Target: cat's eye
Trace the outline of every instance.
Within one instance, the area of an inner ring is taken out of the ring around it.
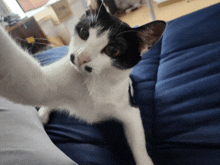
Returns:
[[[83,40],[87,40],[89,36],[89,31],[86,29],[82,27],[83,28],[80,28],[78,33],[79,37]]]
[[[103,52],[110,56],[115,57],[119,55],[120,54],[120,50],[113,46],[106,46],[103,50]]]

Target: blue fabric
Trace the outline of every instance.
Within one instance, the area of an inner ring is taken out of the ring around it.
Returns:
[[[142,60],[133,70],[131,76],[134,88],[134,98],[140,107],[141,112],[146,135],[146,139],[149,152],[154,161],[155,165],[219,165],[220,159],[220,53],[220,3],[198,11],[169,22],[162,39],[147,52],[142,56]],[[51,119],[49,123],[45,128],[53,142],[65,153],[76,162],[83,165],[88,165],[92,164],[99,165],[135,165],[132,155],[125,139],[121,125],[113,121],[92,125],[88,125],[73,118],[69,118],[64,114],[55,113],[51,114]],[[57,59],[62,57],[68,51],[67,47],[62,47],[53,52],[50,50],[43,55],[38,55],[37,58],[45,58],[49,55],[52,61],[54,56]]]
[[[147,142],[151,143],[149,150],[155,164],[162,165],[205,165],[209,164],[216,165],[220,163],[220,32],[220,3],[169,22],[165,32],[161,41],[143,56],[143,60],[134,69],[131,75],[133,79],[135,88],[135,98],[141,108],[145,128],[151,130],[145,130]]]
[[[38,58],[38,60],[42,66],[45,66],[50,64],[54,62],[59,60],[60,59],[68,53],[68,46],[62,46],[64,47],[59,47],[55,48],[42,52],[39,53],[34,56],[37,60]]]

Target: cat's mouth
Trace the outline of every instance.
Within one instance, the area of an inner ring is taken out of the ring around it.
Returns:
[[[70,55],[70,60],[74,66],[75,65],[77,68],[77,70],[82,71],[82,69],[89,73],[93,72],[92,71],[92,67],[91,67],[87,65],[83,65],[91,61],[92,60],[87,57],[84,57],[78,58],[78,62],[75,61],[75,55],[73,54]]]
[[[72,53],[70,56],[70,60],[75,66],[75,60],[74,62],[75,58],[75,57]]]

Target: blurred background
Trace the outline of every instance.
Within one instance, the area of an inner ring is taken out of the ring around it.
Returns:
[[[38,52],[53,48],[54,47],[58,47],[69,44],[71,35],[73,32],[74,26],[84,12],[87,7],[87,0],[0,0],[0,24],[5,27],[12,37],[23,47],[28,49],[30,53],[34,54]],[[123,0],[104,0],[105,4],[110,12],[131,26],[142,25],[155,19],[169,21],[192,12],[219,2],[219,0],[147,0]],[[152,16],[154,13],[154,19]]]

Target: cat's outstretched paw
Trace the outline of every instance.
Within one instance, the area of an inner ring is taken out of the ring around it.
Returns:
[[[46,107],[43,107],[39,109],[38,113],[41,120],[41,121],[44,125],[48,123],[49,119],[49,118],[51,111],[50,109]]]
[[[154,165],[153,162],[143,162],[141,163],[137,163],[137,165]]]
[[[139,158],[136,162],[136,165],[154,165],[154,164],[150,157],[148,156],[144,157],[142,157],[139,161]]]

